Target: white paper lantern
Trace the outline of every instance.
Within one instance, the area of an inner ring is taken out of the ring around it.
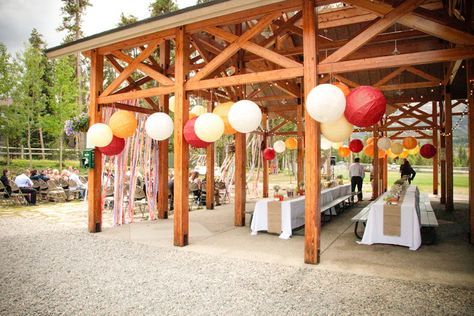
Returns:
[[[343,145],[343,142],[333,142],[332,144],[332,148],[337,150],[338,149]]]
[[[233,128],[239,132],[244,133],[248,133],[256,130],[259,126],[261,122],[262,118],[262,113],[260,109],[257,104],[251,101],[247,100],[242,100],[233,104],[228,114],[228,118],[229,122]]]
[[[324,150],[327,150],[331,148],[332,144],[328,139],[323,136],[321,136],[320,148]]]
[[[329,141],[336,142],[340,142],[348,139],[351,135],[353,131],[353,125],[349,123],[343,115],[339,119],[333,122],[327,123],[321,123],[321,132]]]
[[[113,138],[113,134],[111,128],[106,124],[100,123],[96,123],[89,127],[87,134],[87,138],[89,142],[92,146],[100,147],[104,147],[110,144]]]
[[[175,96],[171,96],[170,98],[169,96],[169,110],[170,112],[174,112],[175,104]]]
[[[312,89],[307,96],[306,101],[306,109],[311,117],[315,120],[321,123],[326,123],[338,120],[344,113],[346,105],[346,99],[341,89],[331,84],[321,84]]]
[[[190,111],[192,113],[196,115],[197,116],[199,116],[207,112],[206,108],[202,107],[204,106],[197,105],[193,107]]]
[[[174,127],[173,122],[171,118],[168,114],[162,112],[154,113],[148,117],[145,123],[145,128],[147,135],[151,138],[155,140],[161,141],[167,139],[172,135]]]
[[[391,148],[391,142],[390,138],[386,137],[381,137],[383,138],[379,138],[377,142],[377,145],[379,149],[387,150]]]
[[[202,141],[209,142],[214,142],[218,140],[222,136],[224,132],[224,123],[220,116],[212,113],[204,113],[197,118],[194,126],[194,130],[196,134]]]
[[[284,141],[280,140],[277,140],[273,145],[273,149],[274,149],[276,153],[283,153],[286,149],[286,147]]]
[[[403,152],[404,148],[402,144],[398,142],[392,142],[391,145],[391,152],[396,155],[400,155]]]

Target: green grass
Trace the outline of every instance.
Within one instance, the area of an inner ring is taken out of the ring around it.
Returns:
[[[30,164],[29,160],[25,159],[14,159],[10,161],[10,165],[6,165],[6,161],[0,161],[0,169],[8,169],[12,174],[16,174],[27,168],[30,168]],[[36,169],[40,170],[48,168],[59,169],[59,162],[51,160],[33,160],[31,169]],[[79,161],[69,160],[63,161],[63,168],[68,168],[66,167],[72,166],[80,169],[82,174],[87,170],[80,168],[80,164]]]

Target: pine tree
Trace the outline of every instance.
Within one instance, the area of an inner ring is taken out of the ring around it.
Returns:
[[[197,4],[200,4],[212,2],[214,0],[197,0]]]
[[[118,24],[116,25],[120,27],[123,26],[135,23],[139,20],[138,19],[136,16],[132,15],[126,15],[122,12],[120,16],[120,20]]]
[[[174,0],[154,0],[149,6],[150,13],[152,17],[157,16],[178,10],[178,7]]]

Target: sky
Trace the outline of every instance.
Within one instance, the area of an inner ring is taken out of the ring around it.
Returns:
[[[61,24],[62,18],[60,14],[61,0],[0,0],[0,41],[6,45],[10,53],[14,54],[24,49],[26,43],[33,28],[36,28],[42,35],[47,44],[47,47],[52,47],[60,44],[65,35],[63,32],[57,32],[56,28]],[[152,0],[90,0],[92,6],[88,7],[84,17],[83,30],[85,36],[92,35],[110,29],[115,28],[120,18],[121,11],[128,15],[133,14],[139,18],[139,20],[149,17],[148,6]],[[177,0],[179,8],[195,5],[198,0]]]

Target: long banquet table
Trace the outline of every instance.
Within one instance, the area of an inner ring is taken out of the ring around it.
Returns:
[[[419,192],[416,186],[411,185],[407,189],[403,201],[400,205],[400,235],[388,235],[384,234],[384,207],[387,203],[383,200],[389,193],[387,192],[382,195],[371,205],[368,216],[364,234],[362,240],[358,243],[363,244],[370,245],[378,243],[383,244],[394,244],[409,247],[410,250],[417,250],[421,244],[421,238],[419,214],[420,214],[419,205]]]
[[[279,238],[284,239],[289,239],[292,234],[292,229],[303,226],[305,221],[305,197],[301,196],[294,199],[288,200],[281,202],[281,229],[282,231]],[[272,198],[267,198],[258,201],[255,206],[251,226],[251,234],[256,235],[258,231],[268,231],[268,203],[274,199]],[[350,184],[349,184],[327,189],[321,191],[321,196],[320,201],[321,205],[325,205],[338,198],[350,194],[351,190]]]

